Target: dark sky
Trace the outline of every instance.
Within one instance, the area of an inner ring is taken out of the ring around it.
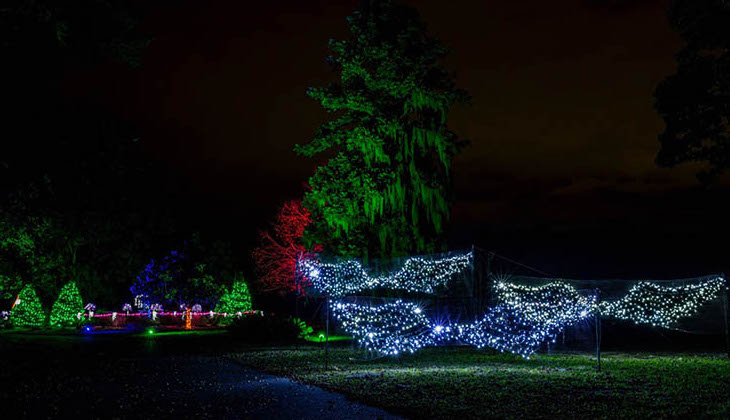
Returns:
[[[458,85],[473,94],[473,106],[453,110],[448,123],[473,145],[456,159],[454,178],[457,197],[451,241],[452,248],[475,243],[566,272],[586,273],[586,258],[605,268],[644,249],[658,262],[670,255],[702,254],[690,239],[709,240],[712,229],[700,221],[722,217],[717,210],[719,193],[697,190],[693,167],[658,169],[653,161],[663,123],[653,110],[653,91],[658,82],[674,71],[674,55],[682,44],[665,19],[668,1],[454,1],[413,1],[432,32],[454,50],[446,65],[456,73]],[[319,162],[294,156],[293,144],[306,142],[326,116],[304,93],[306,86],[320,85],[334,77],[325,63],[327,39],[346,37],[345,19],[358,1],[262,1],[177,2],[154,11],[143,26],[157,35],[146,54],[142,70],[119,73],[107,87],[110,100],[143,127],[142,140],[181,191],[200,197],[197,217],[234,225],[248,242],[281,201],[302,196],[303,184]],[[551,261],[557,255],[567,256],[560,265]],[[656,273],[656,261],[646,269]]]

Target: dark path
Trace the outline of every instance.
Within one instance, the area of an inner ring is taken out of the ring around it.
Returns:
[[[242,367],[222,356],[224,347],[221,337],[121,337],[28,337],[0,333],[0,418],[131,418],[300,419],[395,418],[381,410],[349,401],[343,396]]]

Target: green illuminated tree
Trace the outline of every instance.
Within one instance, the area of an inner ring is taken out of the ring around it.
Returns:
[[[24,285],[33,285],[35,291],[45,302],[50,303],[59,291],[56,279],[65,277],[67,268],[62,250],[63,239],[57,226],[51,218],[44,216],[30,216],[25,208],[10,205],[0,210],[0,274],[0,299],[14,298]]]
[[[443,233],[449,218],[451,199],[450,173],[452,158],[463,143],[446,125],[447,114],[452,105],[468,101],[467,92],[455,88],[453,79],[439,61],[449,52],[436,38],[429,36],[416,11],[409,7],[394,4],[389,0],[367,2],[348,19],[350,38],[345,41],[330,41],[331,56],[327,60],[339,74],[339,81],[322,87],[308,89],[308,95],[334,116],[321,126],[310,143],[296,146],[296,153],[310,157],[326,151],[331,157],[325,165],[318,168],[309,182],[312,189],[305,195],[304,206],[312,212],[313,221],[307,228],[304,239],[308,245],[323,244],[328,252],[349,256],[395,256],[417,252],[433,252],[443,248]]]
[[[215,312],[218,312],[230,314],[234,314],[241,312],[251,311],[252,307],[251,298],[247,284],[244,280],[236,280],[233,284],[232,289],[224,294],[216,307]]]
[[[659,137],[661,148],[656,159],[659,166],[672,167],[683,162],[701,162],[707,164],[707,168],[698,173],[698,178],[704,182],[709,181],[726,171],[730,165],[730,2],[721,0],[675,0],[670,8],[669,19],[672,26],[686,42],[677,55],[677,72],[662,82],[655,91],[655,108],[666,124],[665,130]]]
[[[69,282],[62,288],[58,299],[53,306],[50,315],[50,326],[55,327],[75,327],[78,323],[78,319],[77,314],[84,311],[84,305],[80,294],[75,282]]]
[[[43,309],[40,301],[32,285],[26,285],[21,291],[15,304],[10,313],[10,320],[13,326],[18,327],[42,327],[45,323],[46,319],[46,315]]]
[[[49,308],[66,282],[74,281],[87,298],[98,302],[117,303],[148,253],[159,251],[157,234],[168,235],[174,219],[167,217],[167,204],[156,200],[160,190],[151,184],[152,163],[144,155],[138,129],[104,99],[108,68],[134,72],[142,63],[142,57],[151,38],[136,26],[150,9],[145,3],[98,0],[41,1],[35,0],[9,0],[0,7],[0,52],[3,59],[0,75],[4,81],[3,99],[14,106],[3,117],[4,138],[12,137],[15,141],[0,141],[0,286],[2,298],[15,297],[21,289],[19,283],[32,284],[44,307]],[[70,81],[68,75],[82,73],[93,76]]]

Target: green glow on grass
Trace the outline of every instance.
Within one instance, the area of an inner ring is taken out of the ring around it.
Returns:
[[[306,335],[305,340],[309,342],[322,343],[326,342],[326,336],[323,331],[316,335]],[[332,342],[335,341],[345,341],[352,340],[354,337],[343,335],[330,335],[328,341]]]

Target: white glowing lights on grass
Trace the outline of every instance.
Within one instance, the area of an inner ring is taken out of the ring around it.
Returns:
[[[315,259],[306,259],[300,260],[300,269],[311,281],[316,288],[332,296],[341,297],[361,291],[379,288],[404,290],[410,292],[433,293],[435,287],[446,285],[453,275],[461,272],[471,264],[472,252],[435,260],[431,260],[420,257],[413,257],[408,259],[400,270],[390,276],[372,277],[366,272],[360,262],[353,260],[346,261],[335,264],[323,263]]]

